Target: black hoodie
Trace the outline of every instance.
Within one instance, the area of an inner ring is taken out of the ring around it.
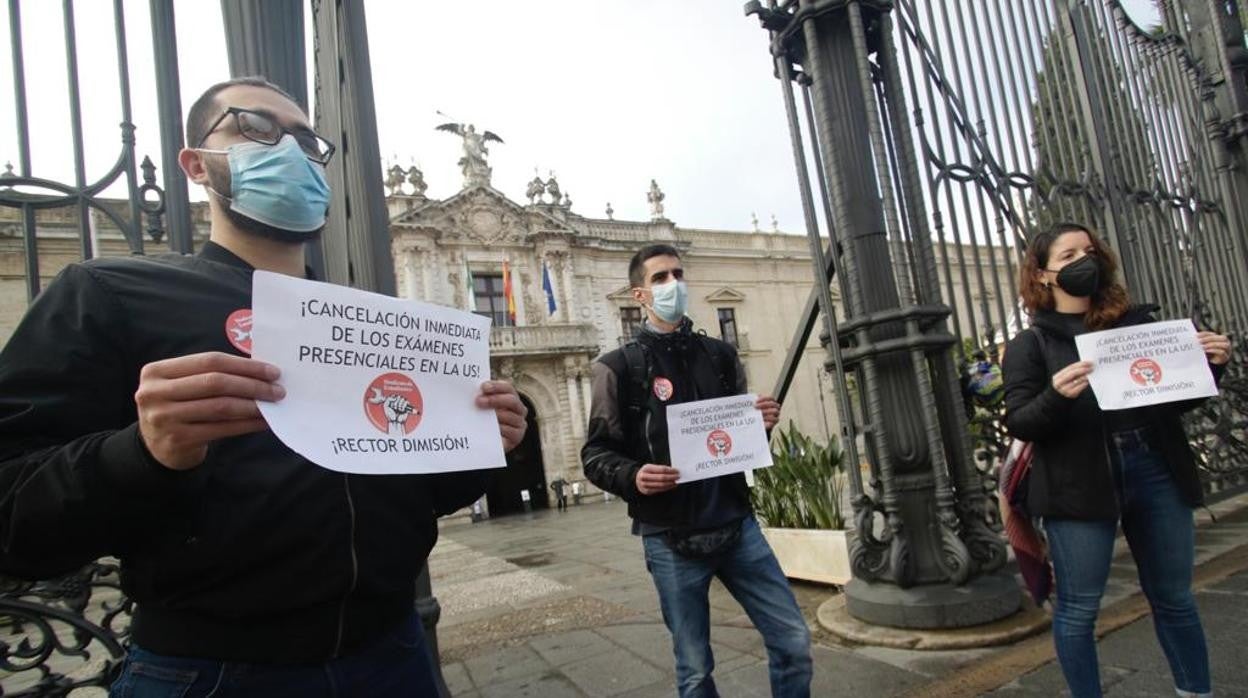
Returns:
[[[483,471],[432,476],[348,475],[320,468],[284,446],[270,430],[212,443],[205,462],[191,471],[174,472],[153,461],[139,436],[134,398],[141,368],[149,362],[208,351],[240,353],[229,340],[227,320],[235,310],[251,308],[251,267],[225,249],[209,242],[198,256],[101,259],[69,266],[38,298],[0,354],[0,573],[36,579],[67,572],[105,555],[120,557],[123,589],[136,604],[131,637],[144,648],[161,654],[247,662],[310,662],[347,654],[386,633],[412,614],[415,579],[437,537],[436,516],[469,504],[486,489]]]
[[[1108,432],[1115,427],[1099,407],[1090,388],[1073,399],[1062,396],[1052,385],[1052,374],[1079,360],[1073,336],[1087,330],[1075,330],[1068,317],[1052,311],[1039,311],[1032,322],[1044,334],[1042,342],[1033,329],[1019,333],[1007,345],[1003,365],[1006,411],[1005,422],[1011,436],[1034,443],[1034,458],[1027,503],[1033,515],[1088,520],[1116,520],[1120,514],[1108,451]],[[1153,406],[1129,411],[1131,415],[1115,415],[1115,419],[1145,426],[1168,465],[1187,505],[1194,507],[1203,503],[1203,493],[1195,461],[1181,421],[1181,414],[1203,403],[1201,399]],[[1120,327],[1153,322],[1157,306],[1135,306],[1114,325]],[[1220,378],[1223,367],[1214,366],[1214,377]]]

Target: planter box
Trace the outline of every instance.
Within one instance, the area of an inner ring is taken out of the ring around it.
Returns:
[[[786,577],[829,584],[844,585],[852,578],[848,551],[847,530],[826,530],[771,528],[764,527],[762,531],[775,554]]]

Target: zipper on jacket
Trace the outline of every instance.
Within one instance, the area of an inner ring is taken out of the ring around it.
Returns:
[[[351,566],[350,583],[347,591],[343,596],[340,603],[336,638],[333,653],[334,658],[340,657],[344,632],[346,608],[350,596],[355,590],[358,580],[358,561],[355,538],[356,514],[349,482],[349,475],[344,474],[343,478],[346,500],[349,512],[350,556]]]

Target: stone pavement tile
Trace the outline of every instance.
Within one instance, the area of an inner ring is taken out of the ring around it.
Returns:
[[[437,590],[436,594],[444,613],[450,617],[488,607],[512,605],[569,590],[566,585],[546,578],[532,571],[514,568],[510,572],[483,577],[470,581],[444,586]]]
[[[814,645],[812,649],[814,672],[811,696],[864,696],[881,697],[898,694],[922,682],[924,678],[919,674],[858,656],[849,650]]]
[[[572,682],[557,672],[552,671],[536,676],[512,680],[485,688],[481,692],[481,698],[583,698],[586,694],[578,689]]]
[[[586,596],[578,596],[565,599],[558,599],[533,606],[495,614],[488,618],[451,626],[439,632],[439,644],[443,661],[456,661],[488,652],[504,645],[516,644],[526,638],[582,628],[594,628],[635,618],[638,614],[630,609]]]
[[[604,653],[620,650],[617,646],[599,635],[589,630],[577,630],[552,635],[540,636],[530,641],[529,645],[550,664],[557,667]]]
[[[1212,585],[1204,591],[1208,592],[1234,593],[1243,594],[1248,594],[1248,574],[1241,574],[1236,576],[1230,577],[1216,584]]]
[[[617,698],[674,698],[678,695],[675,687],[673,678],[668,678],[637,690],[622,694]]]
[[[481,694],[476,690],[463,693],[456,693],[452,692],[451,695],[455,698],[482,698]]]
[[[465,666],[461,663],[444,664],[441,668],[443,677],[448,689],[452,695],[458,695],[469,692],[475,688],[472,683]]]
[[[887,664],[900,669],[932,678],[944,676],[962,666],[996,652],[996,648],[972,650],[941,651],[937,650],[909,650],[884,647],[862,646],[854,646],[851,651],[858,656]]]
[[[666,669],[674,667],[674,658],[671,639],[666,627],[660,622],[643,624],[622,624],[597,629],[598,633],[606,637],[631,652],[643,658],[652,664]]]
[[[589,696],[614,696],[641,688],[662,680],[668,675],[635,656],[623,651],[617,650],[615,652],[588,658],[562,667],[562,672]]]
[[[497,650],[467,659],[463,662],[474,684],[480,688],[484,688],[500,683],[539,676],[550,670],[550,666],[534,650],[522,645]]]

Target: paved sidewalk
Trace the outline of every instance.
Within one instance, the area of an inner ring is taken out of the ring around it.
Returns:
[[[575,506],[565,513],[545,511],[473,524],[464,520],[447,522],[429,563],[435,591],[444,611],[438,630],[445,675],[453,695],[469,697],[518,696],[674,696],[671,646],[642,556],[640,541],[629,534],[624,503],[616,501]],[[1014,647],[952,652],[923,652],[845,645],[816,626],[815,609],[836,592],[832,588],[795,582],[794,591],[815,633],[815,696],[974,695],[990,692],[957,679],[970,675],[1002,696],[1053,696],[1062,694],[1061,674],[1051,660],[1051,643],[1047,635]],[[1200,529],[1197,561],[1221,560],[1228,573],[1198,594],[1211,647],[1217,695],[1248,697],[1248,663],[1240,658],[1248,641],[1248,571],[1248,554],[1239,568],[1227,568],[1228,555],[1248,542],[1248,509],[1225,515],[1248,504],[1248,497],[1221,506],[1220,525]],[[765,652],[759,636],[725,588],[714,582],[711,597],[716,682],[724,696],[769,696]],[[1103,671],[1110,696],[1173,696],[1149,618],[1136,612],[1100,642]],[[1105,611],[1129,605],[1135,592],[1134,569],[1129,557],[1115,563]]]

